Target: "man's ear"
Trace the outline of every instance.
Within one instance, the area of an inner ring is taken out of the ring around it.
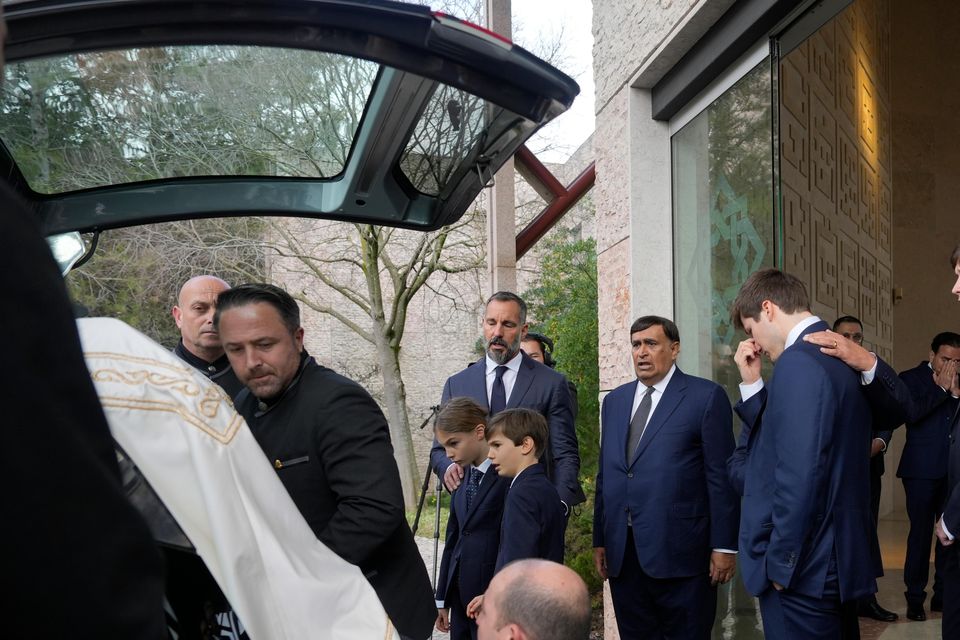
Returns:
[[[172,315],[175,321],[177,327],[180,328],[182,324],[182,312],[178,305],[172,306]]]
[[[298,351],[302,352],[303,348],[304,328],[299,326],[293,335],[295,343],[298,349]]]

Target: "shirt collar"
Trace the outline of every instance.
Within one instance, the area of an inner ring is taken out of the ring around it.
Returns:
[[[510,483],[509,488],[512,488],[517,479],[526,469],[528,469],[534,465],[529,465],[529,466],[522,469],[513,478]],[[534,463],[537,464],[539,463]]]
[[[489,469],[492,463],[492,461],[487,457],[481,464],[473,467],[475,469],[485,474]]]
[[[784,346],[784,350],[793,345],[805,329],[822,320],[818,316],[814,315],[799,321],[787,334]]]
[[[197,356],[187,349],[181,338],[174,350],[175,354],[191,366],[209,376],[214,373],[218,373],[229,367],[229,361],[226,355],[224,354],[213,362],[209,362],[204,359]]]
[[[509,361],[504,365],[515,373],[519,372],[519,368],[522,361],[523,354],[522,349]],[[501,366],[488,356],[485,356],[486,368],[486,374],[488,375],[495,371],[496,367]]]
[[[664,378],[652,386],[659,393],[663,394],[672,377],[676,370],[676,366],[677,365],[673,364]],[[641,380],[640,386],[645,387],[645,386]]]

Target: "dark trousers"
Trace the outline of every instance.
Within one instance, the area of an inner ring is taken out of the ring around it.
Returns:
[[[922,605],[926,598],[926,588],[929,576],[929,561],[934,525],[941,513],[946,495],[947,478],[936,479],[902,478],[906,499],[906,507],[910,523],[904,568],[905,597],[908,603]],[[942,596],[943,589],[942,580],[944,550],[938,541],[935,545],[935,570],[933,588],[933,596]]]
[[[956,542],[951,546],[944,548],[943,575],[943,599],[942,640],[960,640],[960,549],[956,546],[960,543]]]
[[[611,594],[621,640],[709,640],[716,612],[717,590],[711,586],[707,566],[702,575],[679,578],[655,578],[645,574],[638,561],[631,528],[628,529],[625,553],[619,576],[609,578]]]
[[[466,606],[470,603],[463,601],[459,584],[459,567],[447,593],[447,597],[444,604],[450,609],[450,640],[477,640],[477,626],[474,620],[466,616]]]
[[[878,577],[883,575],[882,557],[877,530],[879,517],[879,508],[882,486],[883,462],[883,454],[881,453],[871,459],[870,470],[870,503],[873,526],[868,534],[875,574]],[[861,605],[867,605],[876,602],[876,593],[859,600]]]
[[[776,591],[772,586],[759,596],[764,635],[769,640],[839,640],[843,635],[843,620],[835,562],[831,560],[831,565],[827,572],[823,596],[819,599],[806,596],[790,590]]]

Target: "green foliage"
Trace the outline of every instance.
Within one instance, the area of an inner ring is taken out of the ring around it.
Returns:
[[[579,410],[576,423],[581,459],[581,482],[588,497],[587,502],[575,508],[569,522],[566,537],[566,563],[580,574],[594,594],[602,585],[594,569],[592,545],[593,497],[599,450],[599,392],[597,286],[597,259],[594,239],[577,239],[569,233],[549,241],[541,260],[541,268],[537,284],[524,294],[535,322],[533,329],[552,338],[555,342],[554,357],[557,361],[557,369],[577,386]]]

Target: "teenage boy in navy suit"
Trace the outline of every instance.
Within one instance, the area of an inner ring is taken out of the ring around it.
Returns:
[[[549,432],[546,419],[539,413],[530,409],[517,408],[503,411],[491,418],[486,430],[486,439],[489,446],[488,456],[500,477],[511,482],[507,490],[500,533],[500,545],[496,561],[496,572],[512,561],[529,558],[539,558],[563,563],[565,519],[564,510],[553,483],[549,480],[539,459],[547,445]],[[467,614],[475,619],[482,605],[483,596],[479,595],[467,606]]]
[[[477,640],[477,623],[466,615],[467,604],[486,590],[494,574],[500,542],[500,527],[508,481],[497,476],[487,455],[489,448],[485,438],[487,410],[468,397],[456,397],[447,402],[438,413],[435,423],[435,436],[452,462],[467,468],[466,480],[453,492],[444,550],[437,582],[436,597],[438,612],[436,627],[439,631],[449,632],[452,640]]]
[[[742,399],[735,408],[744,423],[739,445],[728,464],[732,484],[743,494],[739,545],[744,586],[759,599],[765,634],[771,638],[839,638],[844,620],[840,604],[865,598],[876,591],[870,547],[862,542],[872,523],[869,504],[869,458],[872,415],[861,390],[860,377],[801,338],[830,327],[810,312],[809,297],[800,279],[772,268],[752,274],[740,289],[731,312],[734,323],[749,335],[739,346],[734,359],[744,380],[740,387]],[[765,353],[776,365],[766,387],[760,377],[760,357]]]

